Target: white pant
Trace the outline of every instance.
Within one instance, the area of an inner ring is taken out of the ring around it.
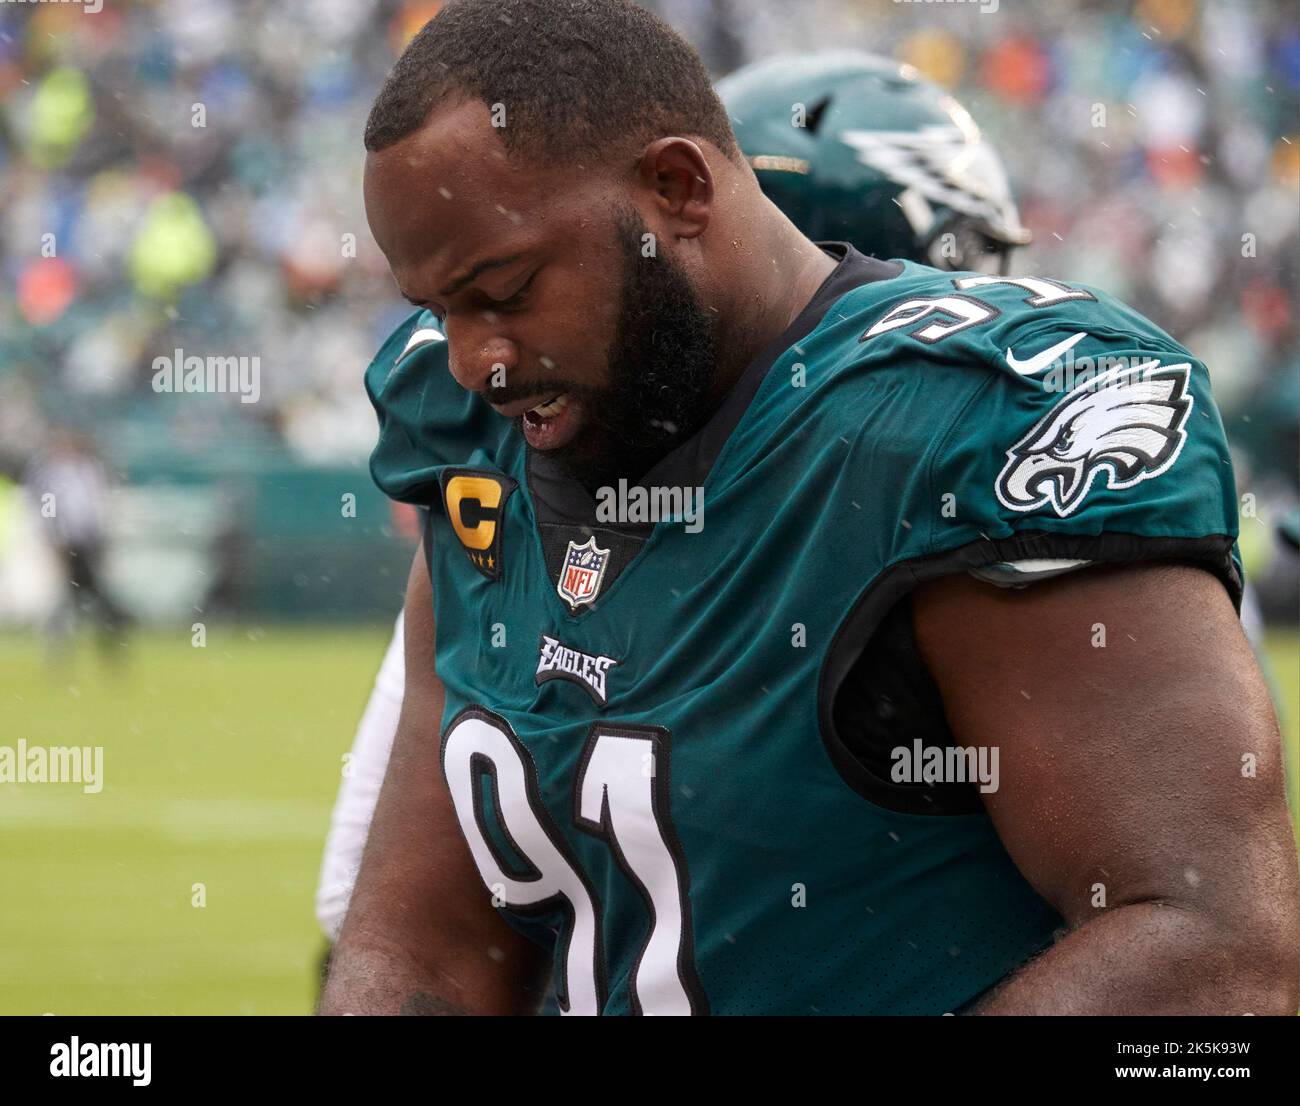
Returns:
[[[395,629],[358,728],[333,810],[316,895],[316,915],[320,926],[331,942],[336,941],[349,903],[391,751],[403,698],[405,684],[403,618],[399,613]]]

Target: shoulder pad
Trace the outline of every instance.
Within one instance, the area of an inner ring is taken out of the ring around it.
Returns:
[[[413,314],[390,335],[366,370],[365,386],[379,420],[379,437],[370,459],[371,474],[379,488],[393,499],[429,506],[438,500],[440,471],[444,466],[489,462],[509,425],[484,400],[460,387],[449,372],[446,340],[433,313],[423,310]]]

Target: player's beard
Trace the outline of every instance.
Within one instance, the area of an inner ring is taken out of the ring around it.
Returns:
[[[547,453],[590,490],[615,484],[619,478],[638,481],[655,463],[698,430],[714,409],[711,394],[716,375],[715,324],[684,270],[665,252],[656,250],[656,256],[643,256],[644,244],[652,240],[639,214],[629,207],[614,216],[618,243],[623,262],[618,319],[608,358],[608,387],[582,391],[590,422],[572,443]]]

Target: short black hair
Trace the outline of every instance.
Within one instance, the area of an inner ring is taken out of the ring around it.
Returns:
[[[598,164],[619,150],[638,149],[663,134],[706,138],[735,162],[741,157],[728,117],[699,55],[679,34],[657,16],[626,0],[452,0],[420,30],[399,58],[372,106],[363,137],[367,151],[380,151],[420,129],[438,104],[477,99],[488,105],[504,104],[506,125],[499,132],[509,157],[532,157],[550,166],[574,159]]]

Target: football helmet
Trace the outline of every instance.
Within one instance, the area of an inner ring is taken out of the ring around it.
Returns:
[[[945,269],[1006,273],[1010,251],[1029,242],[1032,235],[1021,223],[1001,159],[961,104],[910,66],[858,51],[772,57],[746,66],[717,82],[717,90],[729,113],[736,139],[766,195],[812,240],[847,240],[863,253],[882,258],[903,257]]]

